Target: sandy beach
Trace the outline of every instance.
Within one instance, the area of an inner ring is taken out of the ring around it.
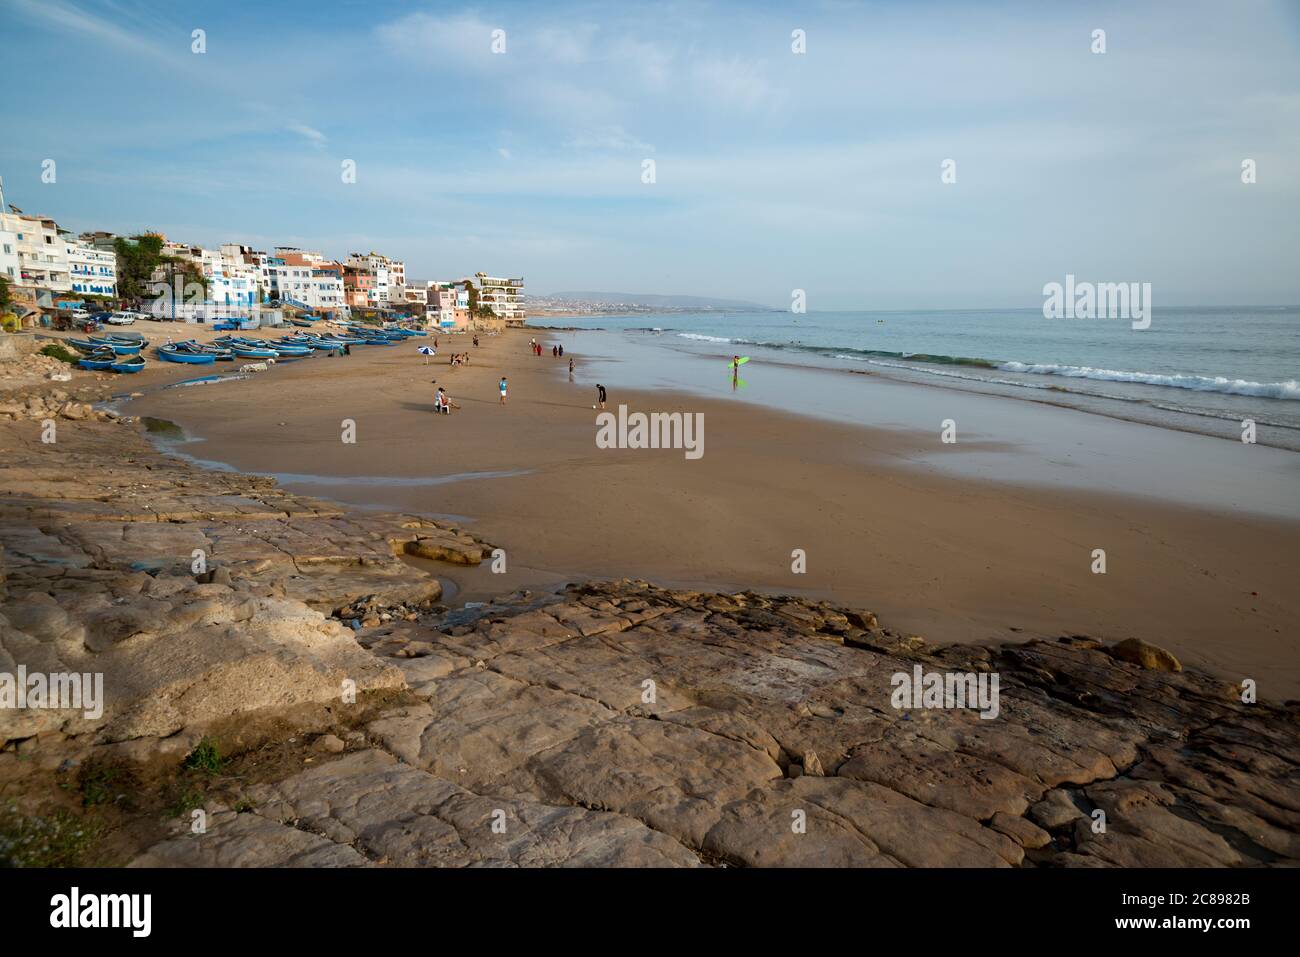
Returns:
[[[128,384],[147,394],[121,406],[124,412],[174,421],[192,438],[174,451],[248,472],[272,474],[294,491],[354,504],[457,517],[484,538],[506,548],[507,571],[495,575],[488,565],[451,573],[458,601],[482,600],[517,587],[543,588],[582,578],[636,576],[674,587],[751,588],[873,607],[898,627],[934,641],[993,642],[1084,633],[1109,642],[1135,636],[1166,647],[1188,663],[1235,682],[1254,677],[1263,696],[1276,700],[1300,694],[1300,659],[1294,627],[1300,608],[1288,568],[1300,542],[1300,524],[1286,518],[1051,485],[995,481],[916,465],[933,454],[979,457],[1000,449],[988,439],[943,447],[938,434],[838,422],[669,389],[626,391],[607,381],[611,408],[703,413],[706,454],[689,461],[680,450],[599,449],[583,333],[564,332],[565,359],[551,357],[552,333],[524,330],[486,339],[474,350],[464,337],[442,338],[439,358],[427,366],[411,346],[354,349],[352,357],[291,362],[242,380],[174,389],[162,385],[214,371],[157,364]],[[432,414],[434,379],[460,407],[449,418]],[[1160,430],[1075,413],[1100,428]],[[501,374],[510,377],[509,404],[501,407],[495,387]],[[469,366],[450,368],[447,353],[470,350]],[[339,440],[344,419],[356,422],[356,443]],[[1092,573],[1096,548],[1106,550],[1106,574]],[[806,553],[806,573],[791,571],[796,548]],[[999,399],[1022,416],[1031,404]],[[541,358],[527,347],[532,335],[544,343]],[[574,382],[565,373],[570,356],[578,365]]]

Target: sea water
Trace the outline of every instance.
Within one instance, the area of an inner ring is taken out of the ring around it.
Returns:
[[[1241,435],[1243,419],[1255,422],[1259,442],[1300,451],[1300,307],[1157,308],[1148,329],[1134,329],[1126,319],[1046,319],[1041,309],[1005,310],[860,312],[712,312],[546,320],[534,318],[532,323],[608,329],[666,349],[712,357],[743,354],[757,361],[857,370],[939,386],[1029,398],[1121,418],[1228,438]],[[758,369],[748,365],[740,374],[753,376]]]

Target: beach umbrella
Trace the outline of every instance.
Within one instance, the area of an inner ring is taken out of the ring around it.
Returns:
[[[428,365],[429,357],[436,355],[436,350],[430,346],[418,346],[418,352],[426,357],[426,365]]]

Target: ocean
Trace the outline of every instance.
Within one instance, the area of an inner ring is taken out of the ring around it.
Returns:
[[[664,349],[715,357],[741,353],[754,361],[855,370],[937,386],[1032,399],[1139,422],[1240,440],[1246,418],[1255,422],[1257,442],[1300,451],[1300,306],[1272,307],[1156,308],[1149,329],[1136,329],[1122,319],[1046,319],[1040,309],[1010,310],[853,312],[713,312],[547,319],[534,317],[529,324],[605,329]]]

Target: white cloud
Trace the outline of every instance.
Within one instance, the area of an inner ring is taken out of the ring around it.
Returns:
[[[376,36],[391,52],[431,69],[444,68],[449,65],[464,67],[486,68],[496,65],[493,61],[507,60],[511,56],[512,38],[507,29],[507,53],[495,55],[492,51],[493,31],[506,27],[488,22],[469,12],[448,17],[439,17],[419,12],[406,15],[376,28]]]
[[[289,130],[302,136],[314,145],[322,147],[326,144],[327,138],[324,133],[310,126],[303,124],[292,124],[287,127]]]
[[[144,28],[133,31],[96,15],[77,5],[63,0],[8,0],[11,9],[32,20],[43,22],[62,31],[77,32],[131,54],[147,56],[165,62],[173,67],[190,66],[190,46],[189,33],[185,34],[183,43],[173,50],[147,35]]]

